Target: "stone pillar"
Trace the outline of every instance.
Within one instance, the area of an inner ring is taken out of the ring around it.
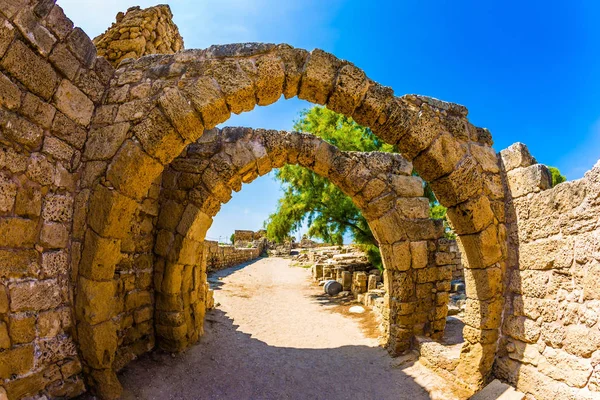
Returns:
[[[355,297],[359,294],[366,292],[367,288],[367,276],[365,272],[362,271],[353,273],[352,292]]]
[[[370,274],[368,278],[368,284],[367,289],[368,291],[376,289],[377,285],[377,276],[373,274]]]
[[[343,271],[342,274],[342,282],[343,290],[346,291],[350,291],[352,287],[352,273],[348,271]]]

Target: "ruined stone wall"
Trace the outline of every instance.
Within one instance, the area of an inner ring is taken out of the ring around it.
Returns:
[[[149,192],[138,204],[137,209],[131,222],[128,234],[121,242],[121,259],[115,269],[116,298],[115,302],[116,310],[118,348],[113,365],[115,370],[119,370],[136,357],[152,349],[155,343],[154,330],[154,287],[153,283],[154,261],[153,251],[154,247],[155,228],[157,224],[159,208],[160,181],[156,181],[152,186]]]
[[[105,57],[116,67],[124,58],[138,58],[147,54],[171,54],[183,49],[183,40],[179,33],[177,26],[172,21],[173,16],[168,5],[161,5],[143,10],[138,7],[130,7],[126,13],[119,12],[116,17],[116,22],[104,33],[93,40],[98,50],[98,55]]]
[[[248,230],[235,230],[234,235],[234,243],[239,241],[250,242],[256,240],[258,240],[266,236],[266,231],[262,230],[260,230],[256,232]]]
[[[259,247],[243,248],[226,245],[220,245],[215,241],[205,241],[207,270],[209,272],[216,271],[237,265],[246,262],[251,261],[259,257],[264,252],[264,242]]]
[[[511,224],[510,241],[511,249],[508,278],[507,301],[504,312],[501,342],[495,366],[495,374],[515,385],[517,389],[539,400],[562,399],[596,399],[600,397],[600,325],[598,319],[600,309],[600,162],[580,180],[562,183],[551,189],[551,177],[544,166],[536,164],[523,145],[516,144],[501,153],[507,176],[508,188],[513,198],[507,209]]]
[[[75,321],[73,306],[74,286],[85,230],[85,204],[87,199],[82,181],[83,151],[95,106],[100,102],[106,86],[114,71],[109,63],[97,56],[93,43],[81,29],[76,28],[53,1],[36,2],[24,7],[23,1],[0,1],[0,398],[5,390],[11,399],[43,393],[53,397],[70,397],[85,391],[76,344]]]
[[[452,272],[451,279],[454,280],[464,280],[464,267],[462,263],[462,256],[457,241],[453,239],[442,238],[438,240],[438,250],[436,254],[436,264],[450,267]]]

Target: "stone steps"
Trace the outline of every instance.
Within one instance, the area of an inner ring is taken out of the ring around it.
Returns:
[[[511,386],[496,379],[495,379],[483,389],[472,396],[469,400],[522,400],[525,398],[525,394],[519,392]]]

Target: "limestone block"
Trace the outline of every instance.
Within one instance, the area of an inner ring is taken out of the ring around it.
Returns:
[[[464,273],[465,285],[467,297],[474,299],[488,300],[502,294],[503,292],[503,283],[502,268],[487,268],[485,269],[464,269]]]
[[[593,370],[588,360],[572,356],[561,350],[556,350],[547,346],[543,353],[544,359],[540,362],[539,367],[540,372],[556,380],[564,382],[569,386],[581,388],[585,386]]]
[[[566,332],[563,343],[563,348],[568,352],[579,357],[590,357],[593,352],[600,348],[600,332],[595,328],[590,329],[583,325],[571,325],[566,327]]]
[[[427,242],[425,241],[421,241],[417,242],[410,242],[411,264],[413,269],[420,269],[426,267],[428,263],[428,259]]]
[[[30,156],[27,168],[27,176],[34,181],[42,185],[49,185],[54,182],[55,174],[55,169],[53,165],[48,160],[45,156],[38,153],[35,153]]]
[[[10,297],[10,308],[13,312],[45,310],[55,308],[61,304],[62,300],[60,287],[55,279],[42,280],[11,284],[9,287]]]
[[[309,55],[308,51],[301,49],[295,49],[283,44],[282,46],[278,46],[277,53],[283,63],[285,71],[285,79],[283,93],[286,99],[296,96],[298,92],[300,82],[306,61]]]
[[[89,228],[86,234],[86,240],[79,269],[81,275],[89,279],[96,280],[109,280],[113,278],[115,267],[121,258],[121,241],[117,239],[102,238]]]
[[[120,192],[133,198],[140,199],[147,193],[152,183],[163,170],[163,166],[158,162],[144,152],[141,147],[128,139],[123,145],[109,166],[107,173],[107,177]]]
[[[541,333],[540,323],[523,316],[514,316],[510,315],[505,318],[503,325],[503,332],[515,339],[528,343],[536,343]]]
[[[464,320],[465,324],[475,328],[484,329],[494,329],[500,326],[502,315],[502,309],[504,302],[502,297],[497,297],[490,300],[478,300],[467,298]],[[538,325],[537,333],[539,338],[539,327]]]
[[[450,207],[447,213],[455,231],[459,234],[470,234],[482,231],[494,221],[494,214],[492,210],[490,202],[487,196],[482,196],[475,199],[471,199],[454,207]]]
[[[429,202],[427,198],[419,197],[413,197],[411,198],[398,198],[396,202],[396,208],[403,217],[407,219],[424,219],[429,218]]]
[[[220,90],[218,85],[215,80],[209,77],[200,77],[195,81],[191,82],[182,89],[187,97],[192,103],[194,107],[201,115],[203,123],[205,129],[212,129],[217,125],[227,120],[230,116],[230,112],[225,99]]]
[[[113,315],[115,306],[114,302],[115,290],[115,283],[112,281],[93,281],[80,276],[78,283],[76,310],[78,317],[90,324],[97,324],[110,319]]]
[[[527,147],[522,143],[518,142],[513,144],[506,149],[500,151],[500,157],[505,171],[508,172],[513,170],[517,168],[525,168],[533,165],[537,163],[535,159],[531,155]]]
[[[260,56],[255,62],[256,66],[256,76],[254,79],[254,83],[256,91],[257,104],[263,106],[271,104],[275,102],[280,98],[283,91],[285,80],[285,75],[284,66],[280,58],[275,55],[269,54]]]
[[[15,84],[7,77],[5,75],[0,73],[0,105],[10,110],[14,110],[18,109],[21,104],[21,92],[16,84]]]
[[[182,93],[176,88],[170,88],[165,90],[163,95],[159,99],[159,103],[166,116],[182,137],[189,141],[194,141],[200,137],[204,131],[204,127],[200,118],[190,104],[190,101],[184,97]]]
[[[0,218],[0,247],[11,247],[16,248],[31,247],[36,243],[38,234],[37,221],[27,219],[6,217],[8,218]]]
[[[483,231],[472,235],[464,235],[460,237],[461,242],[464,249],[464,254],[467,256],[469,268],[484,268],[493,265],[502,259],[503,255],[500,243],[499,227],[492,224]]]
[[[317,49],[312,51],[306,63],[300,84],[298,96],[300,99],[307,100],[316,104],[325,105],[330,94],[333,90],[338,69],[342,66],[342,62],[332,55]]]
[[[541,164],[534,164],[534,165],[524,168],[515,169],[507,173],[507,184],[513,198],[517,198],[530,193],[534,193],[546,190],[552,187],[552,180],[551,175],[547,167]]]
[[[16,183],[11,180],[9,175],[4,173],[0,173],[0,213],[6,213],[12,211],[15,202],[17,191],[17,187]]]
[[[369,82],[364,72],[353,65],[349,64],[343,66],[340,70],[337,77],[333,92],[328,100],[328,108],[345,115],[351,115],[359,105],[369,87]]]
[[[40,243],[43,247],[53,249],[63,248],[67,247],[69,240],[69,232],[66,226],[62,224],[58,223],[44,223],[40,232]]]
[[[117,348],[117,342],[116,327],[113,321],[108,321],[92,326],[85,322],[78,323],[77,326],[81,352],[86,362],[93,368],[110,368]]]
[[[0,284],[0,314],[4,314],[8,312],[9,310],[9,302],[7,288],[3,285]]]
[[[27,120],[9,112],[5,112],[4,110],[0,110],[0,126],[3,131],[3,135],[12,140],[25,146],[30,149],[34,149],[38,148],[42,141],[44,135],[42,129],[38,126],[32,123]]]
[[[129,128],[129,123],[123,122],[107,126],[91,129],[84,153],[84,157],[89,160],[106,160],[112,158],[128,136]]]
[[[14,38],[16,31],[13,25],[6,20],[3,16],[0,16],[0,57],[4,56],[5,53]]]
[[[174,158],[181,153],[185,144],[182,138],[170,124],[162,112],[155,108],[137,125],[133,128],[133,132],[140,141],[145,151],[151,156],[157,159],[163,164],[167,164]]]
[[[29,316],[26,314],[12,314],[9,319],[9,329],[11,340],[13,344],[22,344],[32,342],[36,337],[35,324],[36,326],[36,318],[33,316]]]
[[[58,78],[51,65],[38,56],[23,43],[19,40],[15,40],[12,44],[5,55],[0,64],[8,73],[16,78],[28,88],[32,92],[47,100],[51,97],[58,83]]]
[[[42,56],[47,57],[56,42],[56,39],[49,30],[38,22],[38,20],[30,8],[24,8],[14,17],[14,22],[24,36],[39,52]]]
[[[72,220],[73,212],[73,198],[69,195],[48,194],[44,199],[43,211],[42,212],[42,217],[45,221],[56,222],[69,222]]]
[[[0,379],[10,379],[12,375],[19,375],[27,373],[33,368],[34,358],[34,347],[32,343],[24,346],[15,347],[11,349],[0,352]]]
[[[0,348],[1,350],[8,349],[11,347],[11,342],[10,337],[8,331],[8,327],[6,323],[4,322],[0,322]]]

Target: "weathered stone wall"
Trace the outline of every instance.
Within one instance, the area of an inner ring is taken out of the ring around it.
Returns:
[[[179,33],[177,26],[172,21],[173,17],[169,5],[161,5],[141,10],[139,6],[129,8],[125,14],[121,12],[117,14],[115,23],[104,33],[93,39],[98,51],[98,55],[104,57],[116,67],[124,58],[138,58],[147,54],[171,54],[183,49],[183,40]]]
[[[462,256],[457,241],[453,239],[442,238],[438,240],[438,249],[436,255],[436,264],[439,265],[449,266],[452,271],[451,280],[464,280],[464,267],[462,263]]]
[[[226,245],[219,245],[219,243],[215,241],[205,241],[207,272],[215,271],[223,269],[256,259],[264,252],[264,243],[261,243],[258,247],[244,248]]]
[[[117,334],[117,340],[118,348],[113,365],[115,370],[119,370],[136,357],[152,349],[155,341],[154,332],[154,289],[153,280],[154,254],[153,256],[155,228],[157,224],[159,207],[158,201],[160,190],[160,181],[156,181],[152,186],[149,192],[139,203],[128,233],[121,242],[121,259],[115,270],[115,277],[116,291],[115,296],[116,320],[118,325]]]
[[[235,230],[234,235],[234,243],[240,241],[247,242],[251,242],[255,240],[258,240],[266,236],[266,231],[262,230],[256,231],[256,232],[248,230]]]
[[[600,397],[600,325],[598,319],[600,309],[600,162],[580,180],[562,183],[551,189],[551,178],[548,170],[533,159],[523,145],[517,143],[501,153],[507,176],[507,184],[513,198],[507,208],[511,224],[508,287],[500,347],[495,366],[496,375],[511,382],[520,390],[539,400],[562,399],[596,399]]]
[[[73,297],[85,226],[84,210],[87,198],[82,179],[83,152],[94,109],[99,104],[106,86],[114,71],[109,63],[97,56],[93,43],[81,29],[77,28],[52,1],[30,2],[0,0],[0,398],[5,389],[10,399],[43,393],[51,397],[74,396],[85,390],[76,343]]]

